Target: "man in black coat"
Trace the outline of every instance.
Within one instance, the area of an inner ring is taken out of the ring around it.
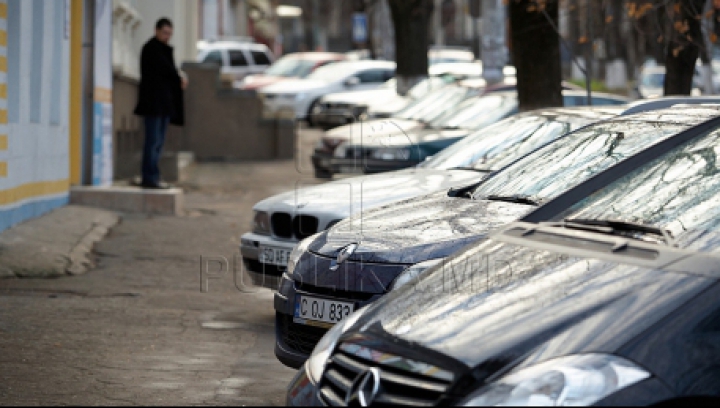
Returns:
[[[172,47],[168,43],[173,33],[173,27],[171,21],[166,18],[162,18],[156,22],[155,35],[143,46],[141,54],[141,76],[138,103],[135,110],[135,114],[144,117],[145,133],[145,140],[142,164],[142,180],[141,185],[146,188],[168,188],[169,186],[160,179],[159,161],[163,146],[168,123],[183,125],[184,119],[182,92],[186,85],[186,80],[180,76],[175,64]]]

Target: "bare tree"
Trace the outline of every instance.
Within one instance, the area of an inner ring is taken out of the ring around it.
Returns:
[[[517,83],[519,106],[522,111],[546,107],[563,105],[561,89],[560,40],[557,30],[558,12],[558,0],[510,0],[510,19],[513,62],[517,71]]]
[[[433,0],[388,0],[390,8],[395,31],[396,57],[397,66],[396,73],[398,94],[404,95],[414,84],[427,77],[428,67],[428,59],[427,55],[429,44],[429,36],[428,29],[433,10]]]
[[[673,2],[671,9],[671,16],[673,23],[670,40],[668,44],[665,64],[666,68],[664,95],[690,95],[693,85],[693,79],[695,67],[703,40],[701,22],[705,0],[678,0]]]

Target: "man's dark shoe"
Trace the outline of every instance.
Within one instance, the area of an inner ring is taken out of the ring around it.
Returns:
[[[165,182],[160,182],[156,184],[154,183],[142,183],[141,186],[142,188],[151,189],[169,189],[173,186]]]

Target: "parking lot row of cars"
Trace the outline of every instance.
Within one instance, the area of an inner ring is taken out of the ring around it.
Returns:
[[[300,369],[288,388],[289,405],[599,405],[677,403],[700,404],[719,396],[720,285],[717,265],[720,183],[717,145],[720,137],[720,98],[664,98],[630,103],[623,98],[597,94],[589,107],[583,93],[565,86],[564,107],[517,113],[517,100],[512,82],[493,88],[481,83],[449,81],[415,99],[389,119],[361,120],[328,131],[316,150],[314,161],[335,173],[345,165],[368,174],[298,189],[263,200],[255,206],[253,230],[241,236],[241,254],[254,283],[275,290],[276,355],[283,364]],[[317,152],[327,147],[326,163]]]

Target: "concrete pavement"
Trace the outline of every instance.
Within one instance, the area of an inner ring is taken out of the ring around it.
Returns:
[[[252,217],[251,206],[260,199],[293,188],[297,182],[314,183],[312,172],[300,171],[294,160],[258,163],[226,164],[199,164],[193,169],[187,182],[181,185],[185,190],[185,214],[179,217],[127,215],[95,249],[96,267],[83,275],[52,279],[0,279],[0,386],[0,400],[5,404],[37,405],[41,404],[184,405],[207,404],[232,405],[262,405],[283,404],[286,387],[294,372],[280,364],[273,355],[274,335],[274,316],[271,291],[259,289],[249,292],[238,292],[231,273],[210,281],[207,293],[200,290],[201,257],[223,256],[230,259],[238,252],[239,234],[249,229]],[[320,132],[303,133],[301,157],[306,157]],[[299,168],[309,164],[303,160]]]

